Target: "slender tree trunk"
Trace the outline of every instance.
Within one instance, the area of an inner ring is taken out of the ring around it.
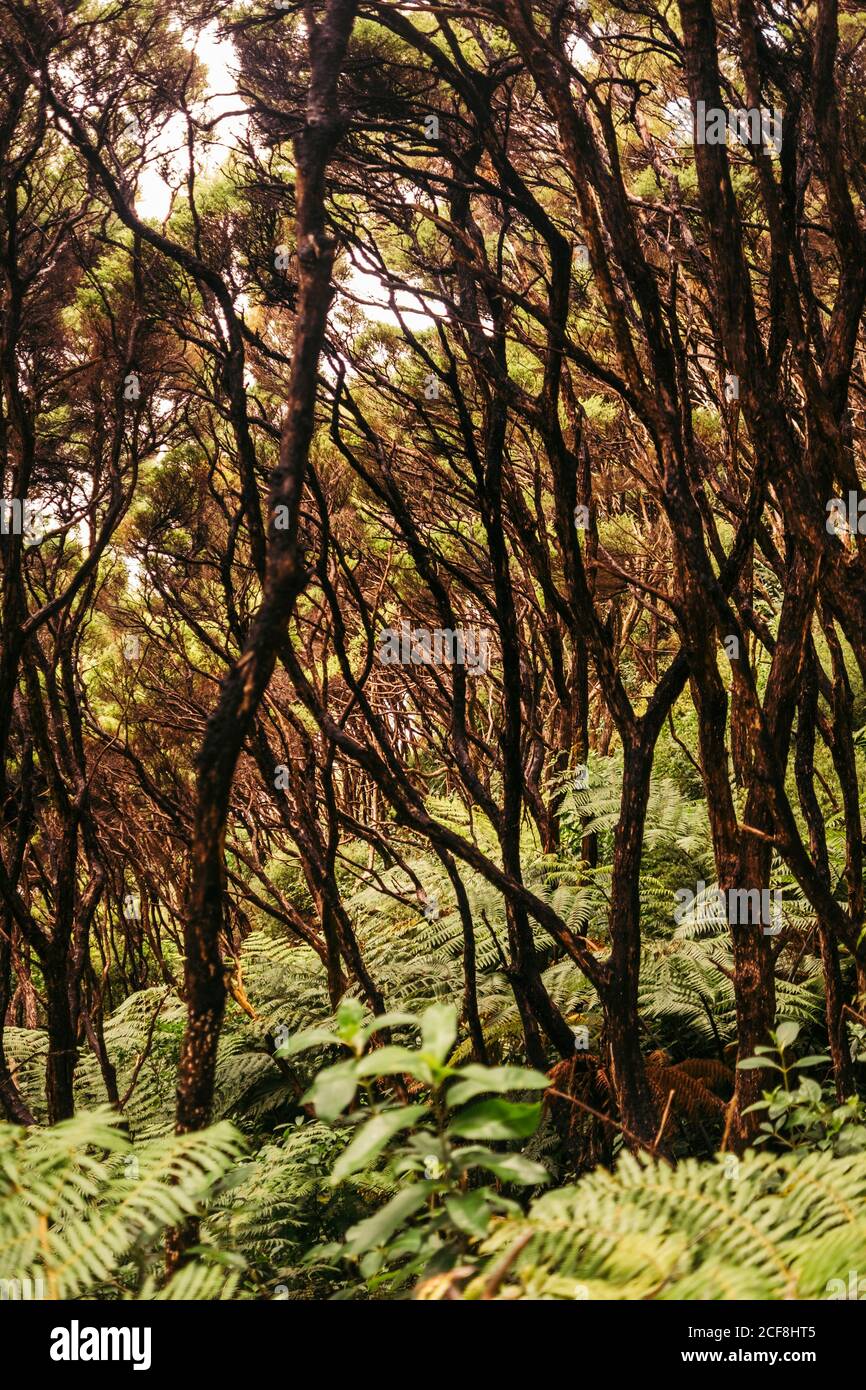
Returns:
[[[337,85],[357,8],[356,0],[329,0],[322,21],[308,20],[311,66],[305,125],[296,139],[296,235],[299,287],[292,368],[278,463],[270,480],[268,540],[263,601],[240,657],[224,682],[218,705],[211,715],[199,759],[188,906],[185,925],[187,1026],[182,1046],[177,1085],[177,1130],[182,1133],[205,1126],[210,1117],[215,1081],[217,1049],[225,1005],[224,970],[219,947],[225,889],[224,847],[230,794],[237,761],[269,681],[297,598],[307,579],[299,536],[300,506],[313,430],[319,362],[331,296],[331,278],[336,246],[325,230],[325,169],[345,126],[337,104]],[[175,1268],[193,1231],[176,1232],[167,1245],[168,1270]]]
[[[67,971],[65,957],[43,962],[43,970],[46,1004],[48,1045],[49,1049],[46,1072],[46,1094],[49,1123],[54,1123],[72,1116],[74,1112],[73,1085],[78,1053],[75,1031],[70,1013]]]
[[[799,799],[809,834],[809,848],[812,859],[825,885],[830,885],[830,868],[824,821],[814,786],[814,753],[818,703],[818,661],[814,645],[810,644],[802,679],[795,753],[795,773]],[[852,1067],[843,1011],[845,1001],[836,939],[826,923],[819,919],[818,932],[825,987],[825,1014],[837,1096],[840,1101],[853,1092]],[[837,719],[833,734],[833,753],[843,790],[850,777],[853,782],[855,828],[859,836],[859,807],[856,790],[856,768],[853,763],[853,744],[850,740],[850,705],[842,697],[844,691],[836,684],[833,693],[837,699],[836,710]],[[851,767],[847,768],[842,749],[843,736],[846,731],[849,736]],[[858,845],[858,878],[862,885],[862,871]]]
[[[11,938],[7,931],[0,927],[0,1105],[8,1120],[14,1123],[29,1125],[35,1123],[34,1118],[17,1086],[7,1059],[4,1044],[4,1030],[11,997]],[[12,928],[7,916],[6,926]]]
[[[616,828],[611,893],[610,928],[612,944],[608,985],[602,994],[612,1082],[623,1127],[637,1139],[651,1145],[657,1133],[659,1117],[647,1078],[645,1063],[640,1044],[640,1021],[638,1011],[638,994],[641,950],[639,877],[652,767],[652,749],[638,740],[626,747],[619,821]]]
[[[475,1061],[481,1064],[487,1064],[488,1058],[485,1039],[478,1006],[475,935],[468,895],[453,857],[445,851],[437,850],[438,856],[446,869],[454,891],[461,923],[463,939],[463,976],[464,986],[462,1016],[470,1033]]]
[[[855,1093],[852,1062],[845,1023],[844,1006],[845,1002],[837,942],[831,933],[822,922],[818,928],[825,989],[825,1014],[830,1052],[833,1064],[834,1078],[837,1097],[840,1102]]]

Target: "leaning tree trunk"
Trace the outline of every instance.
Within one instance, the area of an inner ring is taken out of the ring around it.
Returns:
[[[16,1083],[6,1055],[4,1043],[4,1027],[12,993],[11,984],[11,921],[8,915],[5,920],[5,928],[0,926],[0,1107],[8,1120],[14,1123],[29,1125],[35,1121]]]
[[[176,1123],[180,1134],[203,1127],[210,1118],[214,1090],[217,1050],[225,1003],[224,970],[219,947],[225,892],[224,846],[230,794],[236,764],[273,671],[298,596],[307,578],[299,538],[299,513],[313,428],[319,363],[331,294],[331,278],[336,246],[325,230],[325,171],[345,124],[337,105],[337,84],[356,13],[356,0],[329,0],[324,17],[309,33],[311,66],[305,125],[296,139],[296,236],[299,288],[287,406],[278,462],[270,480],[267,553],[263,600],[240,656],[224,682],[218,703],[210,717],[198,762],[197,794],[185,929],[185,985],[187,1020],[178,1073]],[[168,1267],[174,1269],[192,1232],[177,1232],[169,1242]]]
[[[626,747],[619,821],[616,829],[611,890],[610,928],[612,944],[608,985],[602,994],[611,1078],[623,1129],[624,1142],[631,1148],[653,1147],[659,1124],[657,1108],[648,1082],[644,1057],[641,1050],[638,996],[641,949],[639,875],[652,768],[652,749],[638,740]]]
[[[43,962],[48,1048],[46,1072],[46,1095],[49,1123],[54,1123],[71,1117],[74,1112],[73,1088],[77,1055],[77,1042],[70,1008],[69,987],[64,950],[56,954],[52,960]]]

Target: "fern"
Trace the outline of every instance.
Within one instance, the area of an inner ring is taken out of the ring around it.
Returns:
[[[782,1157],[752,1151],[741,1160],[721,1155],[708,1164],[687,1158],[675,1168],[624,1154],[614,1173],[599,1168],[570,1188],[561,1188],[537,1199],[526,1216],[504,1219],[482,1248],[488,1259],[483,1273],[465,1290],[466,1297],[491,1296],[491,1279],[498,1298],[719,1300],[734,1299],[815,1299],[826,1297],[828,1283],[866,1262],[866,1155],[836,1158],[824,1153]]]
[[[237,1163],[241,1150],[240,1136],[224,1122],[200,1133],[156,1139],[135,1146],[124,1132],[122,1118],[111,1110],[82,1114],[47,1129],[0,1125],[0,1279],[38,1279],[50,1299],[153,1296],[161,1244],[167,1230],[202,1212],[215,1189]],[[160,1297],[215,1297],[237,1282],[237,1273],[200,1262],[161,1290]],[[209,1290],[192,1296],[192,1287]]]

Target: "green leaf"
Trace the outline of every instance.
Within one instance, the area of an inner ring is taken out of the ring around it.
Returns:
[[[428,1084],[432,1084],[433,1076],[430,1066],[417,1051],[395,1045],[379,1048],[367,1054],[357,1065],[357,1073],[359,1077],[392,1075],[405,1073]]]
[[[816,1065],[829,1063],[831,1059],[827,1056],[823,1055],[809,1055],[796,1061],[795,1065],[799,1068],[815,1066]]]
[[[344,1042],[351,1043],[355,1040],[368,1018],[367,1009],[357,1000],[345,998],[336,1011],[335,1019],[338,1035]]]
[[[431,1054],[439,1064],[443,1064],[455,1041],[457,1033],[457,1012],[451,1005],[437,1004],[428,1008],[421,1017],[422,1051]]]
[[[778,1047],[781,1049],[789,1048],[796,1040],[800,1031],[800,1026],[798,1022],[788,1020],[780,1024],[776,1031],[775,1035]]]
[[[445,1100],[450,1107],[460,1105],[478,1095],[490,1092],[500,1093],[524,1090],[545,1090],[550,1084],[549,1078],[536,1070],[514,1066],[492,1067],[470,1064],[460,1069],[456,1082],[449,1087]]]
[[[428,1196],[434,1185],[427,1182],[418,1182],[398,1193],[383,1207],[371,1216],[348,1230],[346,1240],[346,1254],[359,1255],[376,1246],[384,1244],[393,1233],[410,1217],[426,1203]]]
[[[806,1101],[816,1103],[820,1102],[822,1097],[822,1092],[821,1087],[818,1082],[811,1078],[804,1078],[800,1081],[799,1090],[800,1096]]]
[[[339,1045],[341,1040],[337,1035],[324,1028],[310,1028],[297,1033],[276,1049],[276,1055],[282,1057],[288,1057],[306,1049],[327,1044],[334,1045]]]
[[[363,1277],[368,1280],[372,1278],[380,1271],[382,1264],[382,1254],[378,1251],[374,1250],[366,1253],[361,1260],[360,1265],[360,1270]]]
[[[414,1125],[417,1119],[429,1112],[429,1106],[407,1106],[386,1111],[375,1116],[362,1125],[347,1148],[336,1161],[331,1176],[331,1182],[335,1184],[368,1165],[381,1151],[392,1137],[401,1131]]]
[[[405,1026],[418,1026],[417,1016],[404,1012],[391,1011],[367,1021],[359,1031],[365,1041],[375,1034],[387,1029]]]
[[[444,1205],[452,1222],[464,1234],[478,1238],[486,1236],[492,1212],[489,1200],[489,1189],[483,1188],[468,1193],[447,1197]]]
[[[389,1261],[393,1261],[395,1257],[404,1253],[416,1254],[420,1249],[426,1234],[424,1227],[418,1226],[408,1228],[403,1232],[397,1235],[389,1243],[388,1249]]]
[[[342,1243],[334,1241],[315,1246],[306,1251],[301,1258],[301,1264],[311,1264],[331,1262],[343,1256],[344,1250]]]
[[[302,1103],[308,1103],[314,1105],[318,1117],[331,1124],[354,1098],[357,1088],[357,1063],[353,1061],[346,1061],[325,1069],[317,1075],[312,1085],[302,1099]]]
[[[737,1062],[737,1069],[746,1070],[771,1068],[779,1071],[784,1070],[779,1064],[767,1058],[755,1057],[750,1057]]]
[[[530,1186],[545,1184],[551,1180],[550,1175],[543,1165],[527,1158],[521,1154],[497,1154],[486,1148],[468,1146],[456,1151],[453,1157],[462,1169],[478,1167],[488,1170],[503,1181]]]
[[[498,1099],[478,1101],[455,1117],[450,1125],[448,1133],[453,1136],[484,1140],[495,1140],[527,1137],[535,1132],[539,1122],[541,1113],[541,1102],[525,1103],[509,1102]]]
[[[866,1127],[858,1124],[844,1126],[836,1141],[836,1153],[841,1157],[862,1150],[866,1143]]]

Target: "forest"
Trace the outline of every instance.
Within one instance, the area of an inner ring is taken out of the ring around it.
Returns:
[[[866,7],[836,0],[0,0],[0,1298],[72,1301],[769,1301],[866,1299],[866,483]]]

